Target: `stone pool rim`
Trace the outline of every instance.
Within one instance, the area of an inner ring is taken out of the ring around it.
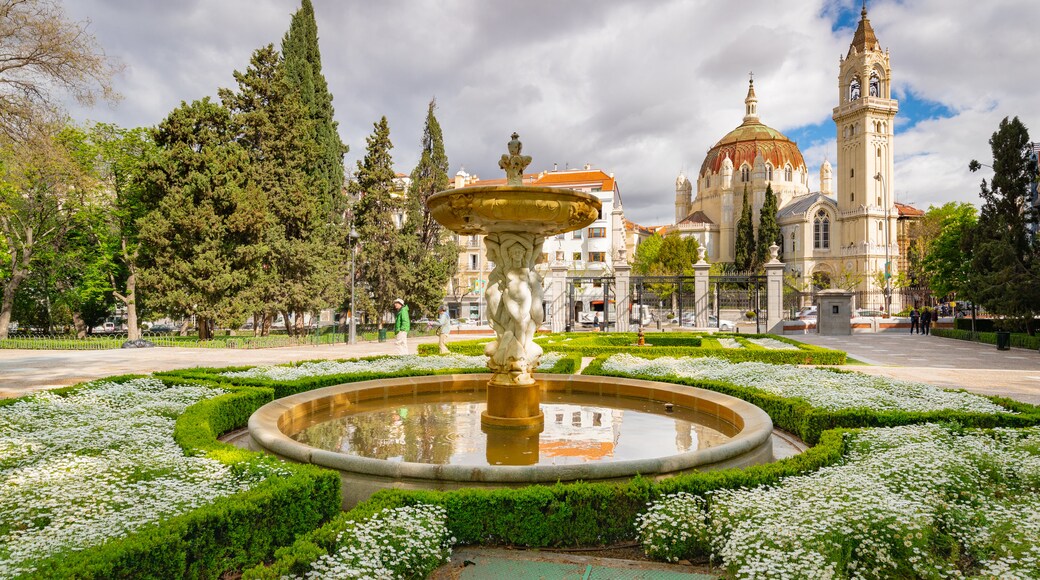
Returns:
[[[425,394],[484,390],[491,374],[480,373],[377,379],[329,386],[284,397],[262,406],[249,418],[248,431],[259,449],[296,462],[312,464],[348,473],[381,478],[463,484],[525,484],[609,480],[639,475],[654,478],[688,471],[743,466],[766,461],[740,461],[743,456],[760,456],[765,446],[771,449],[772,421],[765,411],[741,399],[701,388],[647,380],[579,375],[536,374],[542,389],[670,403],[718,416],[734,425],[739,430],[730,440],[716,446],[661,457],[586,464],[516,466],[491,465],[483,466],[430,464],[373,459],[318,449],[294,440],[281,429],[295,418],[335,403],[403,397]]]

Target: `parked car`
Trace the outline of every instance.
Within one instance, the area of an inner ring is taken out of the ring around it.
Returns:
[[[177,329],[173,325],[167,324],[153,324],[149,329],[150,332],[155,333],[166,333],[173,332]]]
[[[802,308],[796,315],[796,319],[815,319],[817,316],[817,306],[808,306]]]
[[[736,324],[732,321],[724,319],[719,319],[713,315],[708,315],[708,327],[717,327],[721,331],[727,331],[731,332],[736,330]]]
[[[116,330],[115,322],[107,321],[92,328],[92,333],[98,334],[99,333],[114,333]]]
[[[858,309],[854,311],[853,317],[880,317],[884,316],[884,312],[880,310],[868,309]]]

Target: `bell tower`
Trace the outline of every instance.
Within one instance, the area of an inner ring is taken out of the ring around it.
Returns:
[[[833,176],[836,185],[838,210],[843,222],[840,244],[843,259],[856,261],[859,272],[869,275],[884,270],[886,261],[895,262],[898,251],[896,240],[897,213],[894,207],[893,151],[894,119],[898,111],[898,102],[891,98],[892,77],[888,52],[882,49],[867,17],[865,0],[859,23],[846,56],[840,59],[838,78],[838,105],[833,110],[837,139],[837,170]]]

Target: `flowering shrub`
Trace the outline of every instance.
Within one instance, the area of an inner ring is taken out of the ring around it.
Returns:
[[[447,513],[443,506],[419,505],[383,510],[367,521],[349,522],[348,527],[336,536],[336,551],[317,559],[303,578],[358,578],[373,579],[424,578],[440,565],[450,560],[451,548],[456,539],[450,536],[446,525]]]
[[[745,347],[735,339],[731,338],[717,338],[716,340],[718,341],[722,348],[733,349],[740,349]]]
[[[748,338],[748,342],[768,350],[798,350],[798,347],[792,344],[784,342],[771,338]]]
[[[648,556],[659,559],[673,562],[697,555],[710,553],[710,531],[708,526],[706,504],[703,498],[684,492],[667,496],[651,506],[646,512],[636,517],[636,526],[640,542]]]
[[[980,396],[960,391],[949,391],[926,384],[871,376],[860,373],[837,373],[830,370],[751,362],[734,363],[712,358],[678,358],[665,357],[646,359],[627,354],[617,354],[603,361],[602,371],[646,378],[677,377],[721,381],[754,388],[783,397],[802,399],[814,407],[830,410],[849,409],[869,409],[875,411],[902,411],[931,412],[945,410],[981,413],[1008,413],[1006,409]]]
[[[289,381],[318,376],[371,373],[386,374],[407,370],[418,371],[436,371],[452,369],[474,369],[487,368],[488,357],[481,355],[448,354],[441,356],[424,356],[408,355],[356,360],[307,362],[296,365],[260,366],[240,371],[224,372],[220,375],[231,378],[264,379],[280,381]],[[545,353],[540,360],[539,370],[551,369],[564,356],[560,353]]]
[[[0,408],[0,577],[33,574],[35,562],[60,553],[82,550],[246,489],[265,477],[263,468],[234,470],[216,460],[186,456],[173,439],[175,418],[190,405],[224,392],[194,385],[168,386],[156,379],[136,379],[121,383],[97,382],[64,397],[46,391]]]
[[[774,577],[813,578],[963,577],[1038,578],[1040,569],[1040,428],[960,432],[933,423],[865,431],[849,438],[846,464],[822,468],[814,474],[787,478],[774,487],[720,490],[710,493],[707,516],[713,550],[736,578]],[[701,527],[703,501],[694,496],[672,496],[647,514],[641,536],[651,538],[651,546],[665,543],[657,537],[668,532],[673,520],[652,515],[661,512],[692,514],[693,530]],[[667,554],[673,558],[690,554]]]

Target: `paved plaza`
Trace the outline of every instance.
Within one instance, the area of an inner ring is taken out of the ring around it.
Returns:
[[[1014,348],[1008,351],[999,351],[992,345],[898,332],[845,336],[794,335],[789,337],[803,342],[846,351],[854,359],[866,364],[847,367],[852,370],[895,378],[919,381],[945,387],[963,388],[980,394],[1004,396],[1040,405],[1040,352]],[[144,374],[155,371],[201,366],[218,367],[223,366],[273,364],[320,359],[336,359],[397,353],[393,341],[375,342],[246,350],[183,348],[162,348],[91,351],[0,350],[0,397],[18,396],[31,392],[121,374]],[[414,353],[418,343],[435,343],[436,337],[410,338],[410,352]],[[452,335],[451,340],[470,340],[473,335]]]

